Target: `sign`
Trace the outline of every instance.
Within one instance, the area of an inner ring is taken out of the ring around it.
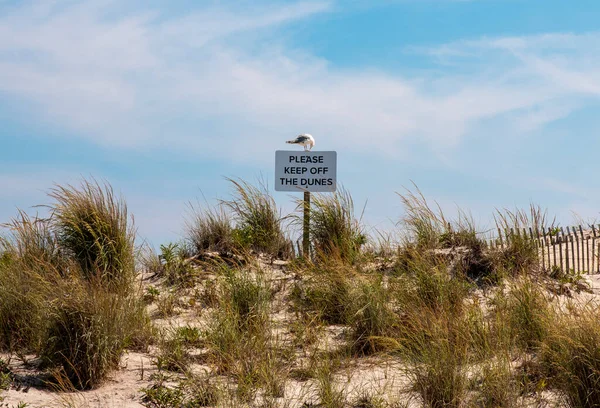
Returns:
[[[275,164],[275,191],[282,191],[309,192],[336,192],[337,157],[337,152],[333,151],[276,151]]]

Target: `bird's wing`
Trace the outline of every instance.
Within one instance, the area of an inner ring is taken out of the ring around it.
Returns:
[[[303,143],[309,140],[309,138],[307,136],[301,135],[295,139],[290,142],[293,143]]]

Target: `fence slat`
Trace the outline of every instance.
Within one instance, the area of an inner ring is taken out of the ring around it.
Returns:
[[[595,254],[596,254],[595,247],[595,232],[594,235],[592,237],[591,248],[592,252],[591,257],[591,264],[590,273],[595,273],[596,271],[596,269],[594,267],[596,263]]]
[[[575,251],[575,244],[572,233],[569,234],[569,238],[571,241],[571,253],[573,257],[573,262],[572,266],[574,271],[575,271],[575,255],[577,255],[577,253]],[[567,227],[567,232],[569,229],[569,227]]]
[[[551,240],[550,231],[548,228],[548,233],[542,226],[542,233],[544,241],[543,245],[546,249],[547,270],[549,270],[552,268],[551,257]]]
[[[581,261],[580,248],[580,241],[578,235],[577,237],[577,232],[576,227],[572,227],[573,235],[574,233],[574,238],[576,245],[577,267],[577,271],[581,271],[581,266],[580,259]]]
[[[552,234],[553,231],[549,228],[548,229],[548,233],[550,241],[551,244],[554,236],[554,244],[552,247],[553,253],[553,257],[552,264],[550,264],[550,248],[548,248],[548,252],[549,268],[551,268],[555,265],[557,265],[556,246],[557,243],[559,246],[559,254],[561,261],[560,269],[562,270],[562,249],[560,237],[557,233],[553,235]]]
[[[539,253],[540,246],[541,248],[542,269],[546,271],[545,262],[544,246],[540,241],[540,237],[539,230],[536,226],[536,232],[535,230],[536,238],[535,236],[536,243],[536,247],[538,251],[538,255]],[[533,230],[530,228],[532,238],[533,240]]]
[[[562,240],[565,241],[565,271],[568,272],[570,268],[569,261],[569,255],[568,242],[566,242],[563,226],[560,229]]]
[[[583,229],[581,225],[579,225],[579,232],[581,237],[582,245],[582,261],[583,269],[588,273],[590,273],[589,268],[589,250],[588,243],[589,235],[587,240],[584,234]]]

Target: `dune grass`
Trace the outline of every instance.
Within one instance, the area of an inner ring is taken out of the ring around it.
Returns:
[[[561,391],[565,403],[571,407],[595,407],[600,406],[600,328],[598,323],[600,316],[600,310],[598,305],[571,305],[571,313],[554,315],[553,324],[549,329],[549,333],[542,346],[542,365],[550,383]]]
[[[239,252],[238,244],[234,239],[234,228],[231,216],[222,205],[212,208],[205,205],[199,208],[190,205],[192,212],[191,218],[187,220],[186,225],[187,238],[191,244],[196,254],[201,254],[208,251],[214,251],[225,254]]]
[[[129,221],[125,202],[114,195],[112,187],[94,182],[83,181],[80,187],[58,186],[49,194],[56,201],[51,207],[50,219],[43,220],[29,217],[22,212],[9,225],[9,235],[2,240],[3,263],[0,267],[0,346],[16,353],[32,352],[42,357],[54,370],[55,377],[62,388],[87,389],[97,387],[117,365],[125,347],[143,347],[152,336],[149,320],[138,292],[134,285],[134,230]]]
[[[400,195],[406,210],[399,235],[405,237],[394,251],[364,256],[365,229],[355,217],[352,196],[346,191],[314,198],[311,231],[316,258],[273,263],[275,257],[290,258],[289,245],[283,229],[284,221],[267,189],[233,179],[234,197],[215,208],[201,211],[190,222],[185,243],[167,244],[149,258],[158,279],[145,286],[145,301],[136,280],[134,230],[124,201],[109,186],[85,181],[79,186],[56,187],[50,195],[55,201],[49,219],[37,219],[20,212],[0,241],[0,348],[7,352],[40,356],[62,389],[90,389],[98,387],[118,365],[125,350],[145,347],[156,337],[145,308],[150,306],[165,323],[175,312],[193,316],[203,323],[164,330],[152,352],[158,371],[155,386],[144,388],[144,403],[150,406],[288,406],[288,389],[303,385],[308,391],[305,406],[400,406],[387,401],[408,401],[428,407],[507,407],[527,405],[549,393],[566,406],[591,407],[600,405],[600,331],[597,324],[600,314],[596,306],[565,303],[561,295],[549,295],[547,284],[554,276],[540,273],[536,243],[524,234],[499,247],[487,247],[471,217],[460,209],[455,220],[446,216],[437,205],[431,206],[419,190]],[[357,398],[348,387],[352,371],[361,365],[390,363],[409,381],[406,389],[391,388],[381,395],[375,388]],[[498,211],[495,221],[501,232],[547,225],[546,216],[536,206],[528,211]],[[242,254],[244,263],[200,262],[199,255],[214,251],[236,257]],[[394,266],[383,268],[377,262],[381,256]]]
[[[56,186],[49,195],[56,201],[51,205],[52,217],[52,227],[55,232],[61,248],[68,252],[68,256],[77,262],[83,275],[90,280],[98,276],[103,282],[117,290],[128,291],[134,277],[134,247],[135,231],[129,218],[125,201],[116,196],[111,186],[107,184],[102,185],[97,182],[84,180],[79,187],[67,186]]]
[[[359,219],[354,215],[354,205],[351,193],[340,187],[334,194],[313,194],[311,198],[310,233],[313,249],[318,256],[328,258],[335,257],[345,261],[354,261],[360,253],[361,248],[367,241],[367,237]],[[298,201],[298,208],[303,208],[303,201]],[[296,222],[302,222],[298,218]]]
[[[204,335],[205,344],[209,351],[209,362],[216,367],[218,373],[233,376],[236,381],[236,395],[245,402],[252,400],[259,388],[269,396],[278,397],[283,391],[283,384],[287,378],[284,362],[278,357],[277,346],[277,337],[272,334],[269,314],[272,299],[271,288],[260,271],[254,272],[243,270],[225,270],[220,282],[217,310]]]
[[[274,199],[270,194],[267,187],[263,182],[255,186],[243,180],[226,179],[232,184],[234,191],[232,199],[222,201],[223,205],[230,210],[236,223],[233,233],[233,240],[243,248],[247,248],[257,252],[285,258],[290,257],[291,249],[282,229],[282,217],[278,210]]]

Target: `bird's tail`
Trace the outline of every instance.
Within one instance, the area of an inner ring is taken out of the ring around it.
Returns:
[[[285,142],[289,144],[293,144],[296,142],[293,140],[289,140]]]

